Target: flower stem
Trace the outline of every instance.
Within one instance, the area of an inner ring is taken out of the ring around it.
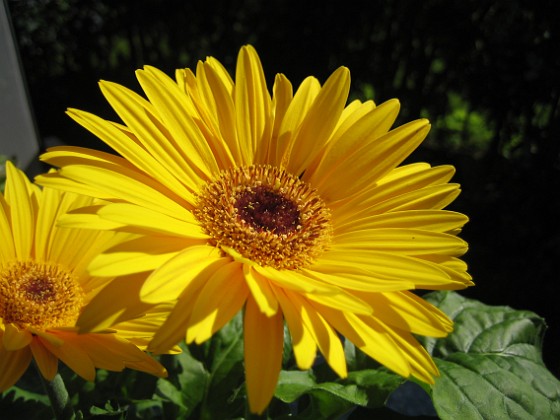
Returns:
[[[74,412],[71,405],[68,392],[66,388],[63,379],[58,372],[52,381],[45,380],[40,371],[39,375],[49,398],[54,415],[57,420],[66,420],[74,417]]]

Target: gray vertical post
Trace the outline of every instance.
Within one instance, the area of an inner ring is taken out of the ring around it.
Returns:
[[[30,103],[26,88],[25,81],[16,46],[16,42],[10,20],[8,8],[5,0],[0,0],[0,155],[7,155],[11,160],[15,160],[18,167],[26,171],[35,161],[39,150],[39,143]]]

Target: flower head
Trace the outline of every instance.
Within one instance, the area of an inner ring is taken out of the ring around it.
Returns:
[[[46,188],[41,191],[8,161],[5,196],[0,194],[0,230],[3,238],[0,244],[0,391],[6,390],[19,379],[33,358],[44,377],[51,381],[56,374],[59,359],[85,379],[94,380],[96,367],[117,371],[128,367],[160,376],[165,375],[165,369],[137,347],[145,346],[153,334],[143,324],[163,315],[156,309],[143,320],[121,321],[122,307],[117,314],[102,309],[110,307],[104,287],[110,279],[91,277],[85,269],[96,254],[117,244],[119,235],[109,231],[58,228],[56,224],[57,217],[73,209],[91,205],[93,200],[87,197]],[[94,322],[101,331],[94,333],[79,334],[76,324],[82,315],[94,319],[101,318],[110,329],[103,331],[102,322]],[[142,284],[132,276],[126,282]],[[107,286],[115,292],[117,283]],[[140,310],[150,310],[145,304]]]
[[[459,193],[459,185],[448,183],[454,172],[453,166],[432,167],[425,163],[398,166],[424,139],[430,128],[427,120],[414,121],[391,130],[400,107],[395,99],[378,106],[371,101],[347,103],[350,82],[347,68],[338,68],[322,86],[313,76],[305,79],[295,92],[285,75],[277,75],[270,95],[259,58],[253,48],[246,45],[239,53],[235,81],[214,57],[198,63],[195,73],[187,69],[177,71],[175,81],[151,66],[136,73],[148,100],[119,85],[101,81],[101,91],[125,124],[110,122],[83,111],[69,110],[70,116],[113,148],[121,157],[76,147],[54,148],[41,157],[61,170],[38,178],[38,183],[105,199],[109,204],[84,210],[80,219],[66,219],[68,225],[85,225],[87,217],[145,235],[95,259],[89,269],[96,275],[118,275],[153,270],[140,291],[145,302],[174,302],[174,308],[148,347],[162,352],[185,337],[187,342],[203,343],[244,307],[245,370],[250,410],[262,413],[272,397],[281,366],[284,321],[291,334],[296,362],[301,369],[311,368],[318,348],[334,371],[343,378],[347,371],[340,335],[353,342],[361,350],[399,374],[431,382],[438,371],[426,351],[416,341],[413,334],[443,337],[453,329],[448,317],[409,291],[413,289],[461,289],[472,284],[464,263],[459,259],[468,245],[456,236],[467,219],[464,215],[443,210]]]

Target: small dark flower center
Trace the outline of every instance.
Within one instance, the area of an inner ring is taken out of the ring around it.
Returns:
[[[235,206],[238,212],[238,218],[249,224],[258,231],[270,231],[282,235],[296,230],[300,222],[300,214],[296,205],[291,201],[269,189],[267,186],[259,186],[246,190],[240,193],[236,199]]]
[[[28,299],[38,302],[46,302],[53,299],[56,294],[55,288],[49,278],[43,277],[39,277],[37,278],[32,278],[26,283],[22,285],[22,289]]]

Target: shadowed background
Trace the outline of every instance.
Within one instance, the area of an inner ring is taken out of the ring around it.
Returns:
[[[97,88],[99,78],[114,81],[140,91],[133,72],[145,64],[155,65],[171,75],[176,67],[195,67],[197,60],[213,55],[232,72],[239,47],[250,42],[257,48],[271,87],[274,75],[282,71],[296,87],[307,75],[316,75],[322,83],[339,65],[349,66],[352,77],[352,97],[373,99],[378,103],[397,96],[403,105],[397,124],[421,117],[429,118],[433,126],[428,139],[409,160],[454,164],[458,170],[454,180],[461,183],[464,191],[451,208],[466,213],[472,219],[461,236],[471,243],[466,259],[477,286],[461,293],[489,304],[532,310],[545,318],[550,326],[544,341],[545,364],[559,377],[560,371],[560,318],[556,288],[560,275],[556,263],[560,257],[560,109],[560,61],[560,2],[512,0],[508,2],[427,0],[420,2],[369,1],[365,9],[362,2],[319,2],[315,8],[310,2],[278,0],[163,1],[159,0],[114,1],[86,0],[7,0],[43,148],[60,143],[104,149],[103,144],[63,114],[67,107],[77,107],[111,119],[116,118]]]

